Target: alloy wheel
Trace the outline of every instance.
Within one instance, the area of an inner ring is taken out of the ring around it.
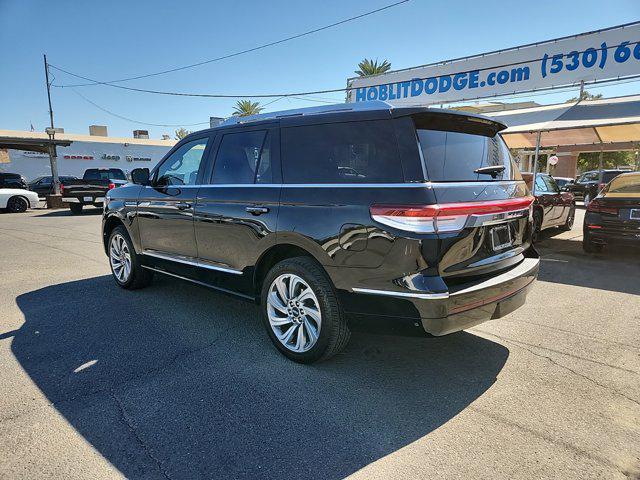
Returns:
[[[110,246],[110,252],[109,256],[112,269],[115,276],[120,283],[126,283],[131,274],[131,254],[127,243],[123,236],[119,234],[115,234],[112,239]]]
[[[279,276],[274,280],[269,288],[266,305],[269,322],[272,330],[279,342],[289,350],[296,353],[301,353],[309,350],[318,342],[322,320],[318,299],[309,284],[298,275],[287,273]]]

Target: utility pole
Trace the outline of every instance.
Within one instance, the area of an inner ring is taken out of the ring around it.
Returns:
[[[57,166],[57,154],[56,147],[54,143],[55,135],[55,131],[53,113],[51,101],[51,93],[50,89],[51,85],[49,79],[49,66],[47,60],[46,54],[44,54],[44,58],[45,76],[49,109],[50,123],[50,128],[46,128],[46,132],[49,137],[49,153],[52,176],[52,180],[54,188],[54,195],[60,195],[60,184]]]

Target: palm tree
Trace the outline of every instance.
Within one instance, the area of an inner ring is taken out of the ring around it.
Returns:
[[[181,128],[175,130],[175,138],[176,140],[180,140],[184,138],[192,132],[182,127],[179,127]]]
[[[364,58],[358,65],[359,69],[354,72],[361,77],[365,77],[379,74],[387,72],[392,67],[389,61],[385,59],[378,65],[378,59],[374,60]]]
[[[233,115],[236,116],[247,116],[259,114],[264,108],[257,102],[252,102],[249,100],[238,100],[234,108]]]

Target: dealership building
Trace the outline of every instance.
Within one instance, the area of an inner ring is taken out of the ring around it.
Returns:
[[[65,133],[62,129],[56,129],[54,141],[57,152],[58,175],[81,177],[87,168],[119,168],[128,174],[133,168],[155,166],[176,142],[166,136],[162,140],[150,139],[147,132],[143,130],[135,130],[132,137],[109,137],[105,126],[91,125],[89,129],[89,135]],[[49,137],[43,132],[0,130],[0,171],[22,174],[28,181],[40,176],[52,175],[48,151]]]

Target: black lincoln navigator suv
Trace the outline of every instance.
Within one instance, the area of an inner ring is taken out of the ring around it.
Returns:
[[[539,258],[531,243],[531,196],[498,131],[506,127],[502,123],[465,113],[423,108],[394,108],[383,102],[366,102],[231,118],[219,127],[191,134],[179,142],[153,170],[137,169],[131,173],[134,183],[109,191],[104,206],[103,239],[115,281],[121,288],[134,289],[148,285],[155,273],[170,275],[259,302],[265,327],[276,348],[292,360],[308,363],[327,358],[342,350],[350,337],[350,320],[382,319],[435,337],[462,330],[487,320],[502,317],[522,305],[538,271]]]

